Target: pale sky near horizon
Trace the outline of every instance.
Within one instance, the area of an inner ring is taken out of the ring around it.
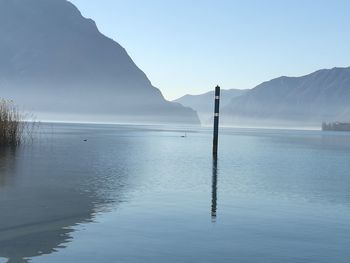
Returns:
[[[217,83],[224,89],[236,88],[241,89],[252,88],[264,81],[281,76],[301,76],[322,68],[343,67],[350,67],[350,1],[344,0],[327,1],[323,0],[268,0],[264,1],[258,0],[148,0],[71,0],[80,10],[84,16],[94,19],[102,33],[113,39],[123,46],[137,65],[144,71],[154,86],[160,89],[167,99],[174,99],[186,94],[198,94],[212,90]]]

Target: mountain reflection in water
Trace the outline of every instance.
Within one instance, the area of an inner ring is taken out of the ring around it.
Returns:
[[[52,253],[67,246],[71,239],[71,235],[76,225],[93,221],[96,213],[107,210],[110,205],[116,205],[123,196],[125,182],[127,178],[127,169],[116,170],[110,160],[106,160],[81,142],[79,138],[80,131],[67,137],[55,139],[49,137],[33,145],[27,145],[15,148],[1,148],[0,155],[0,204],[1,208],[0,227],[0,257],[7,258],[9,263],[28,262],[29,258]],[[106,164],[104,174],[99,171],[96,165],[97,162]],[[111,185],[111,180],[119,181]],[[68,144],[72,145],[68,148],[64,148]],[[127,158],[122,161],[126,165]],[[116,159],[114,165],[119,166]],[[60,128],[60,132],[66,132]]]
[[[31,145],[25,145],[16,149],[0,149],[0,261],[44,263],[69,262],[79,263],[94,262],[233,262],[308,262],[312,263],[329,262],[347,263],[349,258],[350,214],[350,133],[336,133],[316,131],[221,128],[218,160],[211,159],[212,129],[197,129],[162,126],[66,124],[44,124],[40,131],[40,139]],[[186,130],[186,139],[180,138]]]

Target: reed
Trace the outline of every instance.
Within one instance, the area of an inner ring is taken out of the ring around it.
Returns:
[[[24,133],[26,124],[25,120],[25,116],[19,112],[18,108],[13,101],[2,99],[0,99],[0,146],[16,146],[20,145],[24,138]]]

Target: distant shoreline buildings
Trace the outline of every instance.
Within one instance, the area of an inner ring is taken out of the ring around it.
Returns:
[[[327,123],[325,121],[322,125],[322,130],[325,131],[350,131],[350,123],[340,122],[335,122]]]

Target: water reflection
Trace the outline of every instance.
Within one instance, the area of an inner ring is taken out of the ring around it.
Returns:
[[[16,166],[15,165],[16,157],[15,159],[17,148],[18,147],[0,147],[0,188],[5,186],[10,183],[11,179],[11,175],[12,175]]]
[[[23,209],[22,200],[12,200],[8,206],[2,207],[2,213],[5,213],[0,220],[0,257],[8,258],[8,262],[27,262],[28,258],[34,257],[55,252],[59,249],[65,247],[72,239],[71,234],[74,230],[74,226],[78,224],[92,221],[95,213],[94,206],[90,203],[88,198],[85,202],[80,196],[79,207],[75,206],[76,212],[73,212],[72,209],[65,209],[63,203],[52,201],[47,201],[44,206],[42,201],[31,200],[32,206],[28,209]],[[23,217],[28,213],[33,213],[34,217],[29,215],[28,218]],[[12,211],[14,207],[22,210],[18,212]],[[79,197],[72,194],[69,198]],[[12,215],[6,214],[12,212]],[[61,217],[57,215],[60,213]]]
[[[68,191],[64,189],[53,188],[44,184],[48,189],[36,189],[31,187],[31,185],[24,182],[22,177],[25,175],[32,176],[28,163],[25,159],[23,153],[26,151],[22,149],[6,148],[2,148],[0,156],[0,191],[1,197],[0,202],[1,206],[0,229],[0,257],[7,258],[9,262],[15,263],[29,262],[28,258],[51,253],[65,246],[71,239],[70,234],[73,230],[73,226],[79,223],[91,221],[95,212],[93,203],[94,201],[93,197],[88,195],[82,195],[79,190],[75,191]],[[42,182],[38,181],[33,175],[33,180],[42,186]],[[26,167],[29,170],[24,172]]]
[[[118,204],[125,190],[127,177],[124,173],[115,171],[111,168],[119,164],[104,162],[105,171],[96,171],[95,164],[104,161],[104,155],[95,150],[95,145],[85,145],[75,138],[70,141],[71,137],[67,137],[64,147],[61,147],[63,141],[58,141],[49,146],[40,144],[16,149],[0,149],[0,205],[1,209],[0,226],[0,258],[6,258],[8,262],[15,263],[29,262],[30,258],[52,253],[67,246],[72,240],[72,233],[77,230],[77,225],[93,221],[96,214]],[[108,176],[118,183],[111,185],[112,180],[106,180]],[[82,156],[82,146],[86,152]],[[113,197],[107,195],[113,191]],[[122,161],[128,165],[127,160]]]
[[[242,261],[257,262],[256,255],[265,255],[265,262],[293,262],[295,251],[302,251],[301,258],[310,258],[310,254],[304,252],[305,248],[319,259],[328,256],[327,260],[333,257],[339,262],[340,254],[347,259],[348,238],[348,211],[350,178],[347,173],[350,169],[349,152],[343,148],[332,150],[331,146],[316,152],[314,146],[300,147],[291,137],[291,143],[287,145],[287,138],[278,139],[255,136],[223,136],[224,141],[220,160],[214,159],[210,168],[208,145],[212,135],[195,134],[185,142],[172,134],[137,132],[118,127],[114,130],[97,126],[66,126],[56,133],[48,132],[51,144],[42,143],[27,148],[0,152],[0,258],[4,257],[11,262],[72,262],[99,262],[102,256],[106,262],[124,261],[137,262],[181,262],[186,257],[198,262],[211,261],[229,261],[230,257]],[[94,221],[97,212],[112,206],[114,211],[98,224],[83,225],[87,231],[82,235],[74,231],[81,229],[77,224]],[[67,253],[59,253],[38,259],[33,257],[60,251],[69,245]],[[225,222],[217,222],[214,229],[207,216],[210,209],[213,223],[225,216]],[[209,189],[211,193],[211,203],[203,204]],[[213,246],[213,238],[218,237],[219,245]],[[212,167],[211,190],[208,173]],[[220,191],[220,206],[218,211],[218,186]],[[126,203],[114,213],[120,202]],[[340,206],[329,206],[330,200]],[[193,205],[200,201],[200,205],[194,209]],[[240,151],[232,150],[232,144]],[[186,193],[180,199],[178,193]],[[290,232],[290,228],[300,230]],[[73,236],[76,243],[72,246]],[[337,247],[329,246],[333,242]],[[234,248],[229,244],[238,244]],[[202,174],[206,174],[205,182]]]
[[[64,248],[71,238],[70,235],[74,230],[70,227],[78,222],[82,222],[87,219],[81,218],[82,219],[73,218],[69,220],[61,220],[54,222],[44,223],[18,227],[14,229],[0,230],[1,235],[0,242],[0,256],[8,259],[8,263],[16,263],[29,262],[29,258],[52,253],[60,248]]]
[[[217,165],[217,157],[215,157],[213,158],[212,171],[212,199],[211,212],[212,222],[216,222],[217,214],[217,191],[218,177],[217,170],[218,172]]]

